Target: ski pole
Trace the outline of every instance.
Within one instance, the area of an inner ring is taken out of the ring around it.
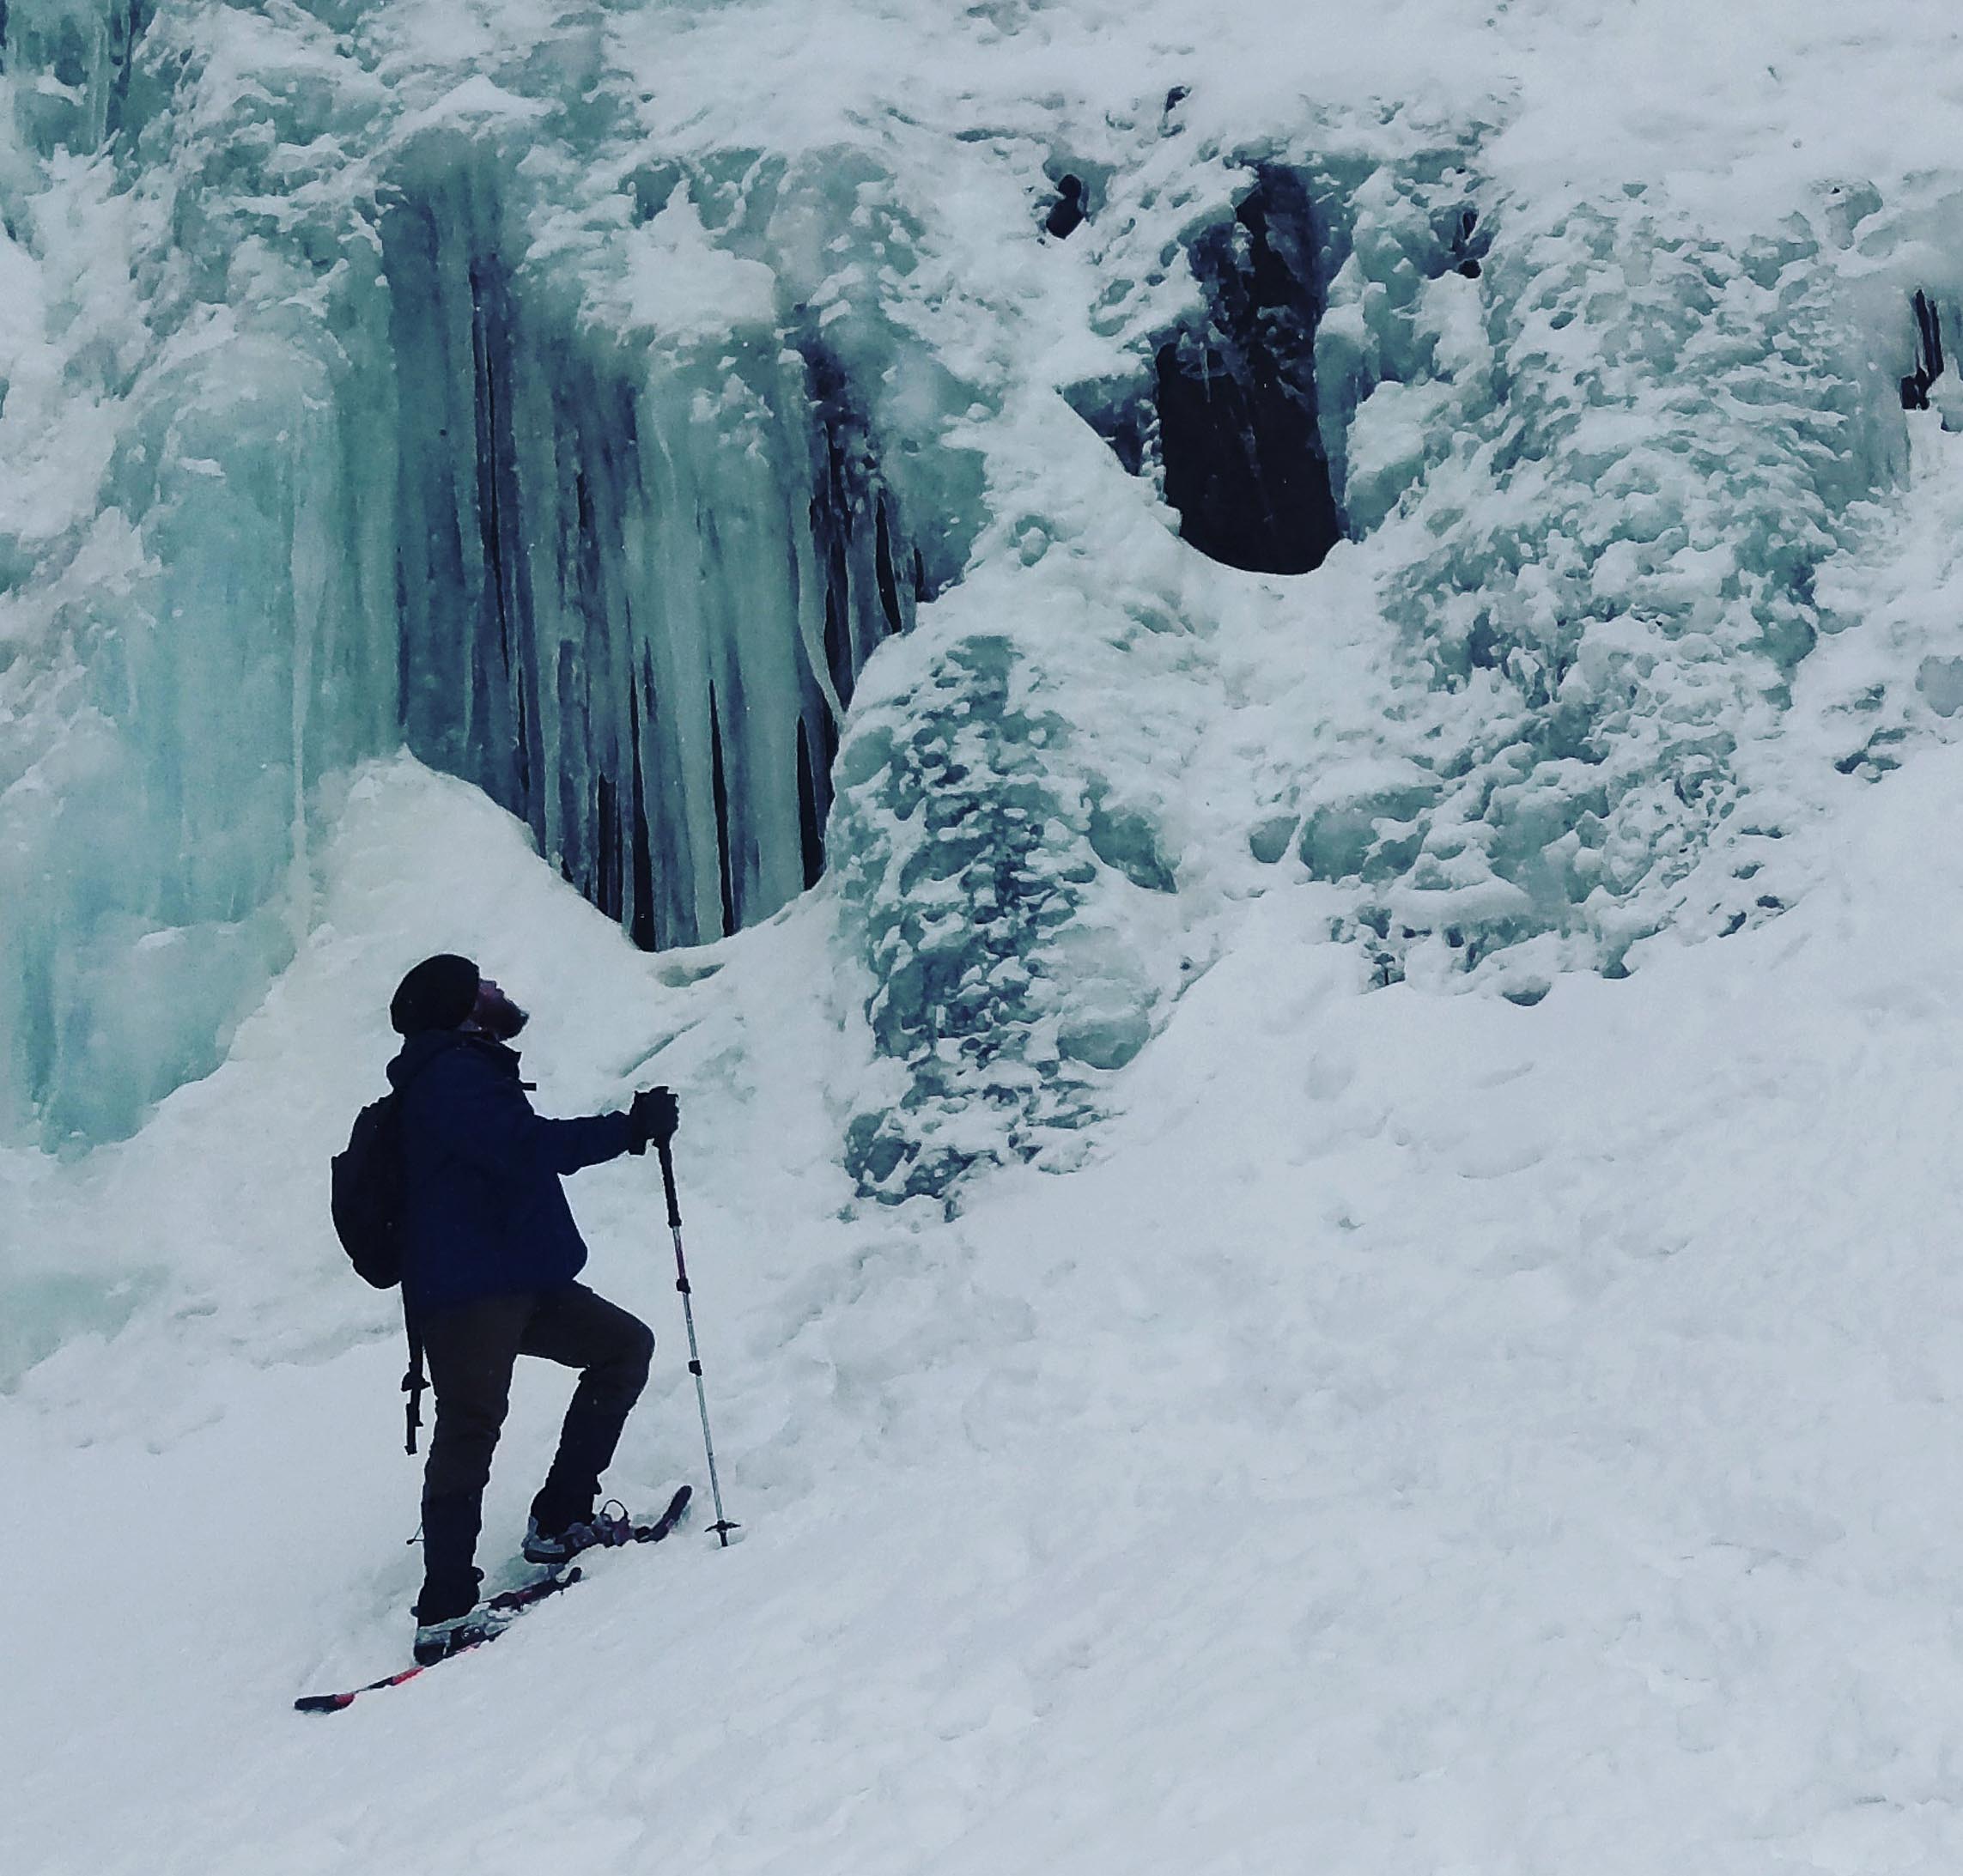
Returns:
[[[690,1369],[694,1377],[704,1438],[706,1459],[716,1521],[710,1527],[724,1548],[729,1544],[729,1533],[741,1527],[726,1520],[721,1499],[708,1413],[702,1370],[692,1311],[691,1290],[686,1270],[678,1197],[670,1145],[664,1141],[658,1148],[678,1272],[677,1288],[682,1297],[690,1351]]]

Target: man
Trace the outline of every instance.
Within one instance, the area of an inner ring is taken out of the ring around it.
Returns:
[[[581,1369],[551,1466],[532,1506],[523,1554],[532,1562],[557,1563],[613,1534],[594,1504],[624,1422],[646,1383],[654,1339],[647,1325],[575,1281],[587,1255],[561,1186],[562,1175],[672,1138],[678,1110],[665,1088],[637,1094],[629,1110],[574,1120],[544,1120],[530,1107],[513,1042],[528,1017],[468,959],[446,953],[426,959],[404,976],[390,1005],[392,1025],[405,1039],[387,1074],[399,1097],[405,1191],[403,1284],[407,1316],[421,1341],[437,1405],[422,1497],[426,1577],[416,1606],[417,1660],[434,1660],[479,1636],[494,1620],[476,1609],[481,1573],[474,1566],[483,1495],[504,1418],[515,1357],[530,1354]]]

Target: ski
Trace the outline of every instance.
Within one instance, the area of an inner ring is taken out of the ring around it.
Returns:
[[[330,1713],[343,1709],[362,1694],[404,1685],[437,1667],[499,1638],[518,1615],[582,1581],[581,1567],[574,1564],[536,1582],[489,1598],[485,1607],[511,1618],[435,1662],[414,1665],[356,1688],[337,1692],[302,1696],[294,1702],[295,1710],[304,1713]],[[665,1509],[652,1522],[632,1527],[632,1543],[657,1543],[672,1533],[685,1517],[693,1489],[685,1483],[676,1490]]]
[[[435,1661],[416,1664],[351,1690],[333,1693],[303,1696],[294,1702],[295,1711],[314,1713],[338,1711],[349,1705],[361,1694],[404,1684],[445,1661],[494,1641],[511,1625],[508,1620]],[[581,1570],[576,1566],[489,1599],[485,1607],[515,1620],[517,1615],[568,1588],[581,1579]]]
[[[672,1533],[685,1517],[692,1495],[692,1487],[686,1483],[678,1488],[662,1513],[651,1523],[634,1527],[633,1540],[637,1543],[659,1542]]]

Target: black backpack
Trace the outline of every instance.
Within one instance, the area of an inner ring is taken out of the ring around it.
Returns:
[[[398,1095],[392,1091],[362,1109],[354,1123],[347,1148],[331,1162],[331,1206],[335,1229],[356,1272],[372,1286],[386,1290],[399,1284],[404,1276],[400,1226],[404,1206],[405,1182]]]
[[[356,1273],[374,1288],[397,1287],[403,1278],[402,1223],[405,1209],[406,1180],[398,1090],[362,1108],[354,1123],[347,1148],[331,1161],[331,1209],[336,1231]],[[406,1405],[405,1452],[416,1454],[421,1396],[426,1387],[421,1342],[404,1304],[410,1363],[400,1387],[410,1397]]]

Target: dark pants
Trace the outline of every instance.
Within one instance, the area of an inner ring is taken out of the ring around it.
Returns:
[[[481,1501],[507,1407],[512,1372],[518,1355],[535,1356],[582,1370],[562,1425],[557,1453],[531,1509],[543,1528],[552,1532],[592,1514],[601,1474],[612,1458],[625,1419],[645,1386],[654,1344],[652,1331],[639,1320],[580,1284],[498,1296],[435,1314],[420,1325],[428,1375],[435,1396],[435,1420],[426,1466],[422,1504],[425,1581],[416,1610],[422,1622],[445,1619],[473,1606],[479,1577],[472,1564],[481,1523]]]

